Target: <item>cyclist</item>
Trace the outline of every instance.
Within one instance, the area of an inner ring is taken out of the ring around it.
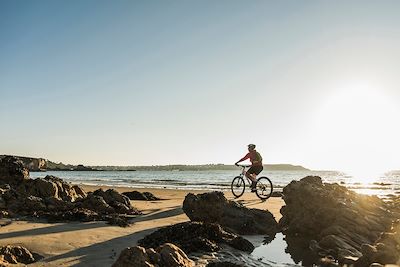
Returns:
[[[251,190],[252,192],[256,191],[256,177],[263,169],[262,158],[260,154],[255,149],[256,145],[252,144],[248,144],[248,149],[249,153],[248,153],[241,159],[235,163],[235,165],[247,159],[250,159],[252,165],[251,166],[247,171],[245,175],[252,181]]]

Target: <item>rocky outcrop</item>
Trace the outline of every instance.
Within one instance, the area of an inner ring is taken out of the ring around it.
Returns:
[[[154,201],[159,200],[161,199],[157,197],[152,194],[153,193],[147,192],[143,192],[143,193],[136,191],[133,191],[129,192],[123,192],[122,194],[126,196],[131,200],[137,200]]]
[[[23,182],[24,181],[29,179],[29,173],[28,169],[25,168],[22,162],[17,158],[10,156],[6,156],[0,159],[0,184],[5,184],[16,185]]]
[[[58,177],[48,176],[44,178],[30,179],[29,172],[18,159],[11,157],[6,157],[0,160],[0,209],[3,214],[7,214],[11,216],[25,215],[37,217],[45,217],[52,221],[75,220],[80,220],[84,221],[109,219],[111,215],[120,214],[131,215],[140,213],[137,209],[133,207],[127,197],[112,189],[105,191],[100,189],[88,194],[78,186],[67,183]]]
[[[296,260],[305,260],[300,258],[305,255],[319,257],[330,256],[342,263],[352,257],[359,258],[364,254],[365,244],[373,244],[380,238],[381,234],[389,229],[392,223],[393,215],[387,208],[386,204],[380,199],[372,196],[360,195],[337,184],[324,184],[320,177],[310,176],[297,181],[293,181],[283,189],[283,198],[286,204],[281,210],[282,217],[279,223],[288,243],[288,250]],[[299,244],[303,244],[304,251],[299,250]]]
[[[207,263],[207,267],[245,267],[245,265],[236,263],[234,263],[226,261],[223,261],[219,262],[212,262],[208,264]]]
[[[243,251],[251,252],[255,249],[251,242],[233,233],[226,231],[218,224],[195,222],[185,222],[165,227],[160,229],[138,241],[138,245],[148,248],[157,247],[165,243],[173,243],[180,247],[187,254],[198,251],[204,251],[209,252],[218,251],[220,248],[220,244],[226,244]]]
[[[76,185],[71,185],[65,182],[61,179],[57,177],[48,175],[45,178],[29,179],[25,181],[16,187],[16,191],[20,194],[26,196],[32,195],[38,197],[45,199],[51,197],[60,200],[72,202],[86,197],[86,193],[83,189]]]
[[[21,246],[13,246],[7,245],[9,246],[4,246],[0,247],[0,263],[7,264],[19,264],[17,263],[28,264],[32,263],[36,260],[35,259],[31,252],[27,249]]]
[[[142,247],[138,246],[134,247],[129,247],[123,250],[120,255],[116,262],[111,267],[129,267],[133,266],[138,267],[154,267],[158,266],[169,267],[191,267],[195,265],[180,248],[171,243],[167,243],[162,245],[155,249],[151,248],[146,249]]]
[[[400,228],[400,223],[396,222],[393,226],[390,232],[386,232],[381,235],[374,245],[364,244],[361,247],[362,256],[358,260],[354,262],[354,267],[360,267],[372,264],[373,263],[378,263],[383,265],[390,264],[398,263],[400,259],[400,232],[396,230]]]
[[[222,192],[211,192],[196,195],[191,193],[186,196],[183,205],[183,209],[186,214],[192,221],[196,221],[219,224],[225,228],[240,234],[245,234],[249,235],[254,234],[261,234],[273,237],[279,231],[278,224],[272,214],[268,211],[257,209],[249,209],[236,202],[227,200]]]
[[[21,161],[24,167],[28,169],[30,171],[42,171],[46,170],[47,166],[47,163],[45,159],[41,158],[32,158],[28,157],[14,156],[0,155],[0,160],[5,157],[12,157],[17,159]]]
[[[106,191],[101,190],[103,189],[99,189],[91,193],[89,193],[87,197],[78,201],[76,205],[80,207],[88,209],[93,210],[101,214],[116,214],[114,213],[123,214],[127,214],[131,215],[140,214],[138,210],[131,205],[129,198],[119,193],[113,189],[109,189]]]

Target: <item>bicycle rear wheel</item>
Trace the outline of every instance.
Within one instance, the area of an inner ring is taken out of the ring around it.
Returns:
[[[257,179],[256,190],[256,194],[260,199],[265,200],[269,198],[272,194],[273,190],[273,186],[271,181],[269,178],[265,177],[261,177]]]
[[[237,198],[241,197],[244,193],[245,189],[245,182],[243,178],[244,177],[238,176],[232,180],[231,189],[233,195]]]

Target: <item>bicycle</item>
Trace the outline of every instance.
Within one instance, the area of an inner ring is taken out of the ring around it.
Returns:
[[[249,187],[250,187],[252,182],[249,178],[245,176],[246,170],[246,168],[248,168],[252,165],[237,165],[242,168],[242,171],[240,175],[235,177],[232,181],[231,186],[231,190],[234,196],[237,198],[241,197],[244,193],[245,191],[246,185],[245,181],[243,177],[246,177]],[[256,189],[255,193],[260,199],[265,200],[269,198],[272,194],[273,190],[273,186],[271,181],[268,177],[262,176],[257,179],[256,184]]]

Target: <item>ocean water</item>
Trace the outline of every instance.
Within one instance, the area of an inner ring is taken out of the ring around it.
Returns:
[[[241,173],[239,168],[237,171],[232,170],[192,171],[59,171],[37,172],[31,172],[31,178],[45,177],[47,175],[53,175],[75,184],[97,185],[118,186],[141,188],[163,188],[174,189],[197,190],[230,190],[230,185],[233,178]],[[374,177],[373,182],[366,182],[371,180],[371,178],[363,180],[362,177],[353,177],[342,172],[334,171],[264,171],[258,176],[266,176],[270,178],[274,187],[274,191],[281,191],[281,189],[293,180],[299,180],[304,177],[310,175],[320,176],[324,182],[335,183],[341,184],[360,193],[382,196],[400,193],[400,172],[390,172]]]

